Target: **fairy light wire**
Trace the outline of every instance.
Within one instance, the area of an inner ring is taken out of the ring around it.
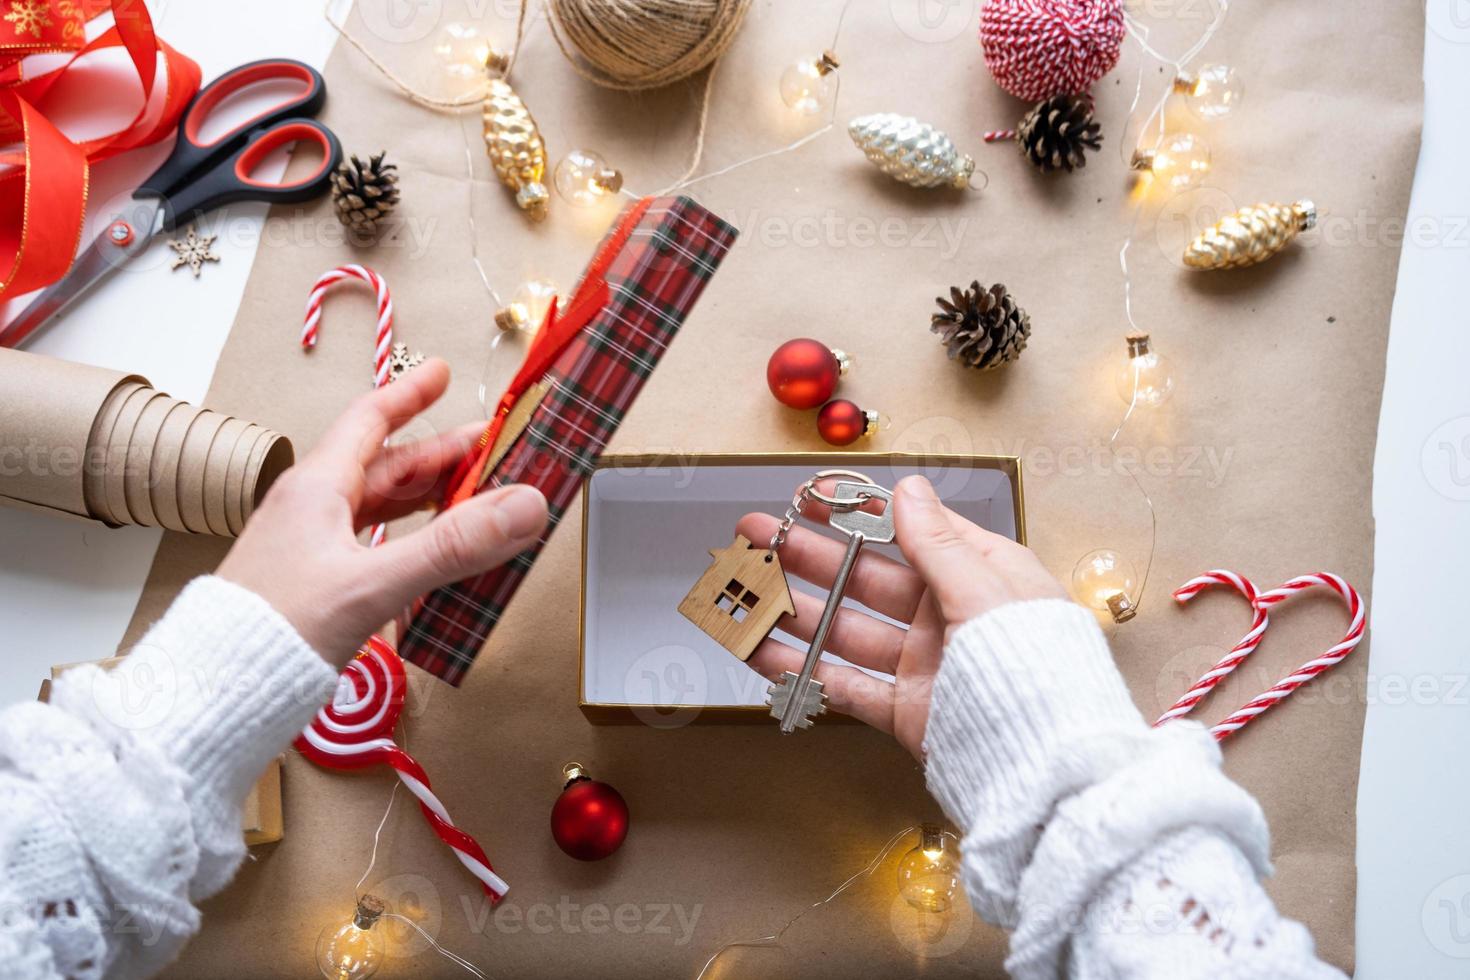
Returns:
[[[789,919],[771,934],[753,939],[730,941],[717,948],[707,960],[695,980],[703,980],[717,959],[724,953],[735,948],[771,948],[779,946],[781,938],[793,926],[805,916],[831,903],[858,881],[869,877],[881,866],[898,844],[910,834],[918,832],[921,828],[915,825],[901,830],[890,838],[868,863],[865,867],[847,879],[825,898],[806,907]]]

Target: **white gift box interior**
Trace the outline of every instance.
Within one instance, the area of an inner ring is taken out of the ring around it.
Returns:
[[[905,476],[918,473],[928,476],[947,505],[981,526],[1024,543],[1024,512],[1019,461],[1013,457],[977,456],[916,457],[893,454],[816,453],[771,455],[741,454],[683,457],[605,456],[584,487],[580,703],[589,720],[600,723],[640,722],[672,728],[694,721],[750,721],[765,718],[767,681],[678,613],[676,607],[711,563],[710,549],[730,545],[739,517],[758,510],[780,518],[797,487],[820,469],[854,469],[890,489]],[[789,587],[825,599],[826,591],[791,575]],[[799,526],[841,539],[839,531],[802,519]],[[902,560],[896,545],[866,545],[871,549]],[[771,634],[804,651],[808,645],[778,630]],[[823,659],[842,662],[830,653]]]

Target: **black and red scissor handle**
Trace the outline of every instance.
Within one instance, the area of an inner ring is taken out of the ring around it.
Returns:
[[[291,204],[311,199],[328,191],[331,173],[341,160],[341,147],[333,131],[310,117],[319,112],[326,101],[326,83],[314,68],[296,60],[279,58],[252,62],[230,70],[200,90],[182,115],[174,149],[169,158],[134,193],[134,198],[157,197],[164,203],[164,229],[170,230],[210,210],[235,201],[252,200]],[[299,82],[300,89],[206,142],[200,137],[207,119],[227,98],[255,84],[284,82]],[[283,146],[300,142],[315,143],[321,148],[321,163],[312,174],[287,182],[266,182],[250,176],[266,156]]]

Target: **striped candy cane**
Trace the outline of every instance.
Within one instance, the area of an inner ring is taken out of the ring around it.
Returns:
[[[336,283],[350,279],[356,279],[366,283],[375,290],[378,314],[374,360],[374,387],[381,387],[389,381],[389,358],[392,345],[392,331],[393,309],[391,297],[385,280],[375,271],[356,263],[338,267],[322,275],[315,283],[308,297],[301,339],[302,346],[309,349],[316,346],[319,330],[322,301],[327,290]]]
[[[1239,666],[1258,646],[1269,622],[1267,608],[1258,605],[1258,590],[1250,580],[1229,570],[1215,569],[1188,581],[1173,593],[1174,599],[1182,605],[1212,586],[1228,586],[1241,594],[1251,604],[1254,616],[1250,630],[1226,655],[1207,671],[1154,723],[1155,728],[1170,720],[1187,714],[1202,701],[1221,680]]]
[[[454,851],[456,857],[479,881],[492,902],[499,902],[509,887],[494,871],[477,841],[453,824],[445,807],[433,792],[428,777],[418,762],[391,739],[406,698],[406,678],[402,661],[389,643],[375,634],[343,671],[333,702],[324,707],[295,741],[296,748],[311,761],[328,768],[345,769],[385,764],[393,768],[403,785],[418,799],[422,813],[438,837]]]
[[[309,293],[300,341],[303,348],[309,350],[317,345],[324,294],[332,285],[345,280],[357,279],[371,286],[375,290],[378,314],[374,360],[374,387],[378,389],[390,381],[389,359],[393,341],[393,305],[386,281],[372,269],[356,264],[348,264],[336,268],[320,276]],[[370,545],[375,548],[385,540],[386,526],[380,523],[373,526],[370,533]]]
[[[1350,621],[1348,630],[1343,639],[1316,658],[1306,663],[1265,692],[1252,700],[1211,729],[1216,741],[1221,741],[1243,728],[1270,708],[1284,700],[1302,686],[1344,660],[1362,641],[1365,630],[1366,609],[1358,592],[1341,577],[1330,573],[1317,573],[1293,578],[1278,588],[1258,595],[1255,604],[1258,610],[1266,611],[1271,607],[1304,590],[1320,586],[1330,588],[1340,596],[1348,607]]]

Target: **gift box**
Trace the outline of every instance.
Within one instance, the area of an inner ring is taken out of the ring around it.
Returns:
[[[737,230],[688,197],[643,198],[625,209],[603,240],[573,293],[549,312],[517,377],[503,396],[479,446],[457,478],[451,505],[469,495],[516,482],[538,487],[549,502],[550,520],[546,538],[498,569],[435,591],[420,606],[398,649],[403,658],[458,686],[545,543],[589,474],[635,398],[734,241]]]
[[[754,511],[780,517],[797,487],[820,469],[853,469],[890,489],[906,475],[928,476],[946,505],[981,526],[1022,543],[1026,542],[1020,459],[1012,456],[929,455],[838,453],[712,454],[689,456],[610,455],[602,459],[586,483],[583,502],[578,702],[586,718],[597,724],[641,723],[656,727],[678,727],[690,723],[767,722],[766,691],[770,683],[708,636],[677,611],[681,600],[711,564],[711,550],[729,547],[739,517]],[[826,599],[825,591],[791,575],[788,587]],[[803,518],[797,525],[839,539],[842,533]],[[807,644],[777,630],[772,635],[805,652]],[[902,559],[896,544],[864,547]],[[822,722],[846,719],[835,713]]]

